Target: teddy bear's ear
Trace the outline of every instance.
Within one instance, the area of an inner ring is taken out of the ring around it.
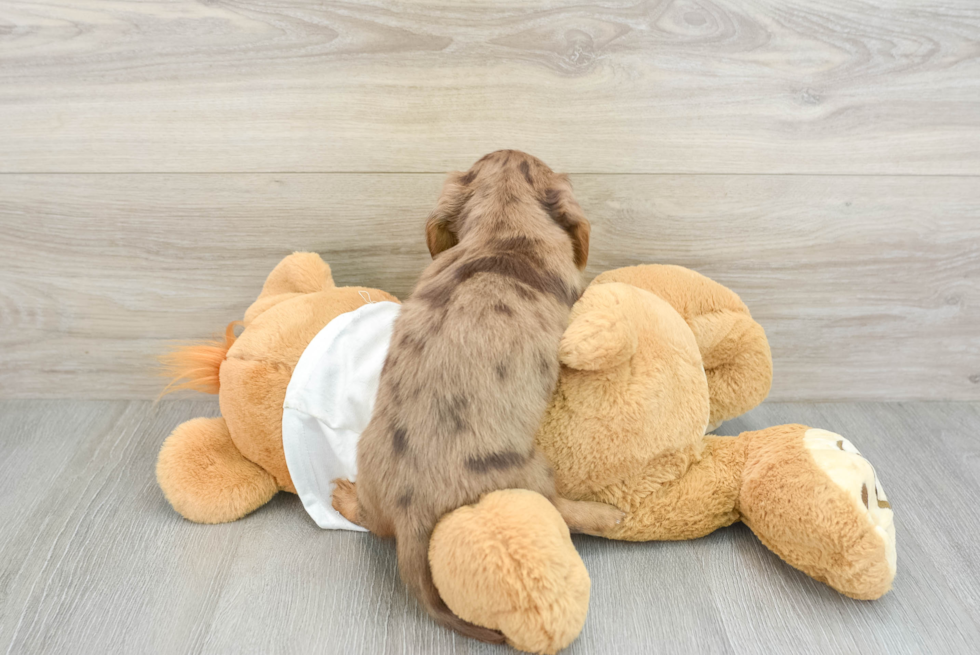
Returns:
[[[565,332],[560,343],[559,356],[561,363],[571,368],[581,370],[601,370],[611,368],[629,360],[637,350],[638,338],[635,330],[628,320],[604,309],[597,309],[585,312],[575,318]]]
[[[244,321],[246,327],[259,315],[273,306],[298,294],[314,293],[335,287],[329,266],[316,252],[295,252],[280,261],[264,282],[262,291],[256,300],[246,311]]]

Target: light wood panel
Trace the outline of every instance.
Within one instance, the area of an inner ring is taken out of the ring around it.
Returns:
[[[514,652],[460,638],[432,623],[398,581],[393,544],[362,533],[322,531],[309,519],[295,495],[283,494],[243,521],[217,526],[196,525],[180,519],[165,502],[152,474],[161,440],[182,420],[218,413],[215,402],[163,402],[154,409],[148,402],[0,401],[0,650],[9,653],[322,653],[352,655],[386,653],[501,654]],[[977,471],[980,406],[973,404],[766,404],[722,428],[724,435],[798,421],[844,433],[874,463],[895,511],[899,568],[893,590],[877,602],[852,601],[784,564],[741,525],[693,541],[629,544],[579,536],[573,538],[593,581],[586,629],[565,653],[648,654],[652,652],[768,654],[971,653],[980,639],[978,604]]]
[[[194,171],[439,172],[467,165],[483,153],[503,147],[525,148],[565,171],[635,173],[875,173],[980,174],[980,10],[974,0],[875,1],[858,3],[836,0],[607,1],[583,4],[577,0],[360,3],[308,0],[267,0],[107,2],[6,0],[0,7],[0,172],[181,172]]]
[[[405,296],[428,259],[421,226],[439,191],[443,176],[410,174],[368,175],[82,175],[0,175],[0,397],[149,398],[161,388],[150,372],[155,358],[171,339],[205,338],[240,317],[277,261],[293,250],[318,250],[332,266],[337,284],[364,284]],[[594,226],[589,275],[620,266],[652,262],[681,264],[701,271],[739,292],[770,336],[776,368],[773,399],[980,399],[980,198],[974,177],[918,177],[573,175],[577,194]]]

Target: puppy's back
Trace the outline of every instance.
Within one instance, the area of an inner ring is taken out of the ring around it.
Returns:
[[[523,161],[509,172],[498,167],[478,190],[462,191],[467,199],[439,202],[474,221],[483,216],[483,224],[462,225],[451,238],[429,238],[449,249],[428,267],[397,320],[372,419],[359,444],[358,507],[370,523],[394,527],[402,578],[439,622],[477,639],[500,641],[500,634],[464,622],[450,612],[433,586],[427,558],[429,538],[438,518],[460,506],[476,502],[483,493],[502,488],[526,488],[554,496],[550,468],[534,448],[534,434],[553,391],[558,376],[557,349],[570,307],[582,289],[576,245],[570,241],[572,219],[559,220],[547,213],[558,206],[555,192],[534,188],[531,164]],[[458,181],[473,185],[481,180],[480,163]],[[506,167],[510,153],[501,160]]]

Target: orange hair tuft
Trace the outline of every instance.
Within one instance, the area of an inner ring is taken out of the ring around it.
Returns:
[[[213,394],[218,394],[220,387],[219,372],[221,364],[226,358],[227,353],[236,340],[234,329],[236,325],[241,325],[242,321],[233,321],[226,327],[224,340],[216,339],[199,343],[183,345],[159,357],[162,366],[161,375],[172,380],[160,394],[162,396],[172,392],[187,389]]]

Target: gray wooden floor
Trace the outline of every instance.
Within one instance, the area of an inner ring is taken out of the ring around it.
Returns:
[[[7,401],[0,401],[0,647],[8,653],[458,653],[509,652],[462,639],[428,621],[397,580],[393,547],[368,535],[317,530],[295,497],[284,494],[247,519],[223,526],[199,526],[180,519],[165,502],[154,481],[155,452],[169,431],[184,419],[218,413],[214,401],[170,401],[155,407],[145,401]],[[568,653],[973,653],[980,642],[980,588],[977,499],[980,483],[980,404],[960,403],[846,404],[772,404],[721,427],[722,435],[788,422],[802,422],[846,434],[875,464],[895,509],[899,544],[899,571],[894,590],[878,602],[852,601],[784,565],[740,525],[691,542],[631,544],[577,536],[575,542],[593,578],[593,591],[587,625]]]

